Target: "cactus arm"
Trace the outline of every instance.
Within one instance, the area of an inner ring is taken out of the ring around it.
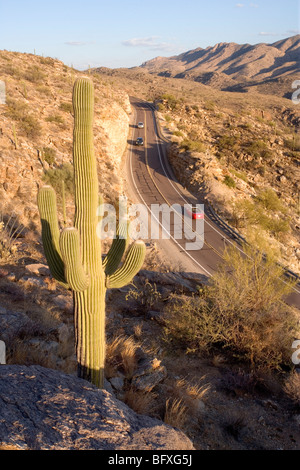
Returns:
[[[111,276],[107,276],[106,280],[106,284],[107,288],[120,288],[126,285],[131,282],[133,278],[141,268],[143,264],[145,256],[146,251],[146,247],[143,241],[137,239],[131,246],[127,254],[124,262],[122,266],[115,271]]]
[[[59,243],[61,252],[65,267],[65,276],[69,285],[73,291],[77,292],[81,292],[87,289],[89,285],[89,277],[85,272],[81,262],[80,246],[80,242],[79,233],[77,229],[73,228],[65,228],[61,233]]]
[[[103,261],[103,268],[104,266],[106,276],[111,276],[117,269],[128,246],[129,241],[128,230],[128,220],[121,220],[118,225],[115,238],[113,240],[111,247]]]
[[[68,284],[65,278],[64,271],[64,264],[61,255],[59,244],[59,239],[60,235],[58,223],[57,212],[56,195],[54,189],[50,186],[44,186],[39,190],[37,199],[38,207],[41,219],[42,231],[42,240],[45,254],[51,273],[56,280],[65,287],[69,288]]]

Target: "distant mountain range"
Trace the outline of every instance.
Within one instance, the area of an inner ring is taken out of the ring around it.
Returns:
[[[247,91],[245,88],[271,81],[281,81],[286,82],[289,76],[298,74],[300,80],[300,34],[270,44],[260,43],[255,45],[245,44],[241,45],[234,43],[219,43],[212,47],[194,49],[173,57],[157,57],[142,64],[141,67],[150,73],[170,77],[191,79],[221,89],[231,91]]]

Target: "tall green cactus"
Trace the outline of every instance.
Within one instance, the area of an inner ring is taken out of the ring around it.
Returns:
[[[105,346],[105,297],[107,288],[119,288],[129,283],[142,266],[145,255],[145,244],[139,239],[130,246],[122,266],[120,263],[128,244],[128,231],[123,222],[119,226],[116,236],[106,257],[102,261],[101,248],[101,241],[96,232],[99,219],[97,208],[99,202],[97,173],[93,142],[94,87],[91,80],[87,78],[80,78],[75,81],[73,92],[74,124],[73,158],[75,182],[75,214],[74,227],[59,229],[56,205],[56,195],[52,186],[43,186],[38,193],[38,206],[41,219],[43,244],[46,258],[53,277],[62,285],[73,291],[74,303],[74,314],[76,349],[79,377],[89,380],[101,389],[104,384]]]

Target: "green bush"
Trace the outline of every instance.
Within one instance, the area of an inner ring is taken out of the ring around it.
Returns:
[[[225,134],[218,139],[217,143],[218,151],[221,152],[225,150],[233,151],[237,151],[239,147],[238,140],[238,138],[237,137],[233,135],[229,135]]]
[[[19,100],[15,100],[11,98],[7,97],[6,102],[7,111],[6,112],[6,116],[10,117],[12,119],[17,121],[22,120],[23,116],[28,113],[28,106],[26,103]]]
[[[54,114],[49,116],[44,121],[51,122],[55,123],[59,125],[64,125],[65,123],[63,117],[58,114]]]
[[[38,120],[32,115],[25,115],[22,120],[19,121],[19,126],[21,130],[27,137],[31,139],[35,139],[41,136],[42,130],[41,126]]]
[[[64,164],[57,168],[46,171],[43,177],[43,181],[47,184],[51,185],[56,191],[62,197],[62,184],[63,180],[66,194],[73,195],[74,193],[74,170],[73,165],[69,164]]]
[[[279,212],[286,212],[284,207],[282,203],[276,193],[272,188],[267,188],[262,190],[261,190],[257,196],[256,199],[266,210]]]
[[[6,104],[7,108],[6,115],[12,119],[18,122],[19,130],[29,138],[35,139],[41,135],[42,130],[41,126],[39,122],[34,115],[28,113],[28,106],[26,103],[8,98]]]
[[[278,369],[291,366],[290,353],[291,344],[298,328],[296,312],[281,301],[291,290],[292,285],[282,281],[283,272],[271,256],[265,260],[261,252],[244,245],[245,256],[233,246],[224,251],[224,261],[201,294],[190,297],[176,295],[166,309],[166,325],[164,330],[165,340],[171,345],[173,352],[176,347],[179,354],[182,349],[187,353],[193,353],[204,357],[220,351],[231,359],[250,365],[254,369],[262,368],[267,369]]]
[[[236,171],[237,170],[231,169],[230,172],[238,178],[241,179],[247,183],[248,181],[247,175],[245,173]]]
[[[256,159],[261,158],[259,157],[266,159],[271,159],[272,155],[272,151],[268,149],[267,145],[264,141],[260,140],[255,140],[257,141],[252,141],[247,143],[244,147],[244,149],[248,154],[252,156]]]
[[[173,131],[173,135],[180,137],[183,137],[183,133],[181,131],[177,130],[175,131]]]
[[[54,148],[48,147],[44,147],[42,153],[43,158],[49,165],[53,165],[55,162],[56,155],[56,151]]]
[[[202,142],[198,141],[194,141],[187,139],[185,139],[181,142],[180,147],[186,151],[197,152],[204,152],[205,150],[205,146]]]
[[[174,110],[178,107],[179,101],[173,95],[164,93],[161,97],[162,100],[164,100],[165,104],[169,109]]]
[[[60,105],[60,109],[63,111],[68,112],[72,114],[73,112],[73,106],[71,102],[62,102]]]
[[[126,300],[134,299],[138,306],[140,306],[143,310],[147,311],[154,308],[158,303],[161,300],[162,294],[158,291],[155,283],[151,284],[147,279],[144,285],[142,290],[135,287],[134,289],[130,289],[126,296]]]
[[[272,195],[269,200],[264,189],[253,201],[245,200],[236,203],[235,210],[235,215],[239,226],[257,226],[277,237],[282,234],[290,232],[290,225],[289,220],[286,215],[286,210],[279,200],[279,204],[275,198],[275,202]],[[273,193],[267,191],[268,195]]]
[[[31,66],[25,71],[24,76],[25,79],[33,83],[39,83],[44,81],[45,79],[45,75],[42,71],[38,66],[32,65],[34,66]]]
[[[225,175],[223,182],[225,184],[230,188],[235,188],[236,186],[236,184],[233,178],[228,175]]]

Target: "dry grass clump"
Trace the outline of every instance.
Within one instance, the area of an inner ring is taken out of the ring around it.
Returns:
[[[11,219],[4,221],[2,214],[0,212],[0,262],[5,262],[14,257],[16,253],[17,249],[16,243],[16,236],[21,233],[23,227],[16,222],[14,219],[10,225]]]
[[[108,378],[112,377],[116,375],[118,371],[122,371],[128,379],[132,377],[133,373],[137,367],[137,359],[136,352],[139,346],[139,344],[135,341],[133,337],[127,337],[120,335],[115,337],[107,344],[106,351],[106,375]]]
[[[142,414],[152,414],[155,410],[156,405],[155,404],[155,400],[157,396],[154,392],[144,391],[139,391],[132,387],[126,390],[124,396],[123,401],[132,409],[137,413]]]
[[[186,422],[187,418],[187,408],[182,399],[176,398],[169,398],[166,402],[166,408],[164,416],[164,422],[169,425],[176,428],[183,428]]]

